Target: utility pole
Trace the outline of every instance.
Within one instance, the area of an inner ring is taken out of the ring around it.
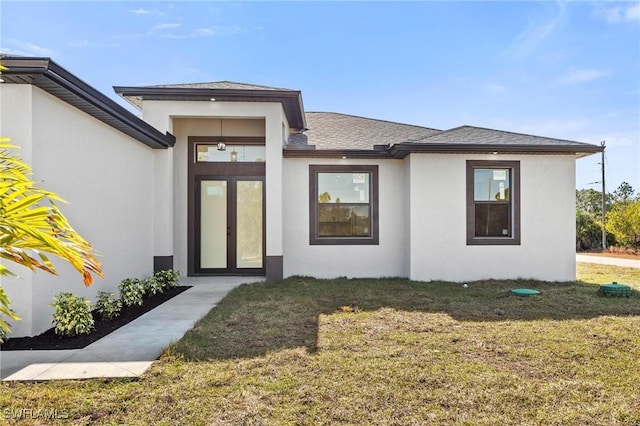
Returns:
[[[606,219],[606,203],[605,180],[605,141],[601,141],[602,153],[601,161],[601,165],[602,179],[601,178],[602,186],[602,205],[601,209],[602,217],[602,248],[603,250],[607,248],[607,244],[606,239],[607,235],[605,227]]]

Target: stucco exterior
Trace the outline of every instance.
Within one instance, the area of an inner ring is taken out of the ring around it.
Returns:
[[[8,266],[19,273],[20,278],[2,278],[2,283],[22,321],[11,321],[13,336],[33,335],[50,328],[53,309],[48,306],[57,292],[68,291],[95,300],[96,291],[117,291],[117,286],[123,278],[150,276],[153,271],[154,224],[148,217],[153,217],[154,159],[155,151],[34,86],[24,85],[0,85],[0,97],[2,104],[2,135],[11,138],[11,143],[22,147],[20,155],[33,166],[35,181],[42,181],[42,187],[57,193],[70,203],[60,206],[74,228],[94,246],[103,265],[105,280],[97,278],[91,287],[85,287],[81,276],[65,263],[54,260],[59,276]]]
[[[167,265],[187,275],[248,274],[253,271],[229,266],[216,271],[195,267],[197,238],[234,253],[240,221],[222,222],[217,212],[207,214],[208,222],[222,225],[218,240],[197,230],[199,198],[218,195],[197,192],[198,179],[237,182],[241,176],[265,189],[256,205],[263,205],[263,221],[255,233],[264,246],[252,259],[263,257],[262,268],[253,268],[273,281],[298,274],[320,278],[351,277],[404,277],[421,281],[442,280],[460,282],[488,279],[532,278],[549,281],[575,280],[575,159],[602,149],[583,143],[467,126],[444,130],[333,113],[305,113],[299,91],[229,82],[115,88],[120,94],[143,113],[141,119],[71,75],[47,58],[12,58],[18,77],[2,74],[7,83],[0,84],[0,133],[22,147],[21,156],[33,166],[36,180],[71,202],[62,208],[73,226],[96,248],[106,277],[86,289],[79,274],[66,264],[54,260],[60,277],[13,267],[20,279],[0,279],[22,321],[13,322],[13,336],[34,335],[50,327],[53,309],[48,306],[57,292],[68,291],[93,299],[98,291],[115,291],[122,278],[144,278]],[[377,170],[377,230],[369,241],[354,242],[338,232],[333,240],[310,236],[310,167],[325,166],[376,166],[365,170]],[[519,239],[494,245],[478,245],[467,236],[467,161],[517,161],[519,173]],[[264,146],[265,157],[239,165],[232,160],[196,162],[196,154],[189,158],[196,143],[221,144],[225,139]],[[223,195],[230,208],[223,214],[235,215],[233,195]],[[239,170],[258,171],[260,175],[241,174]]]
[[[410,243],[410,278],[423,281],[435,280],[468,281],[492,278],[500,279],[529,278],[552,281],[569,281],[575,279],[575,157],[565,155],[522,155],[518,156],[496,155],[454,155],[412,154],[408,160],[410,169],[409,177],[410,187],[405,191],[410,197],[409,227]],[[521,161],[521,245],[466,245],[466,230],[465,165],[467,160],[495,160],[497,156],[502,160]]]
[[[405,245],[404,218],[403,162],[396,160],[371,160],[311,159],[286,159],[284,166],[284,184],[283,189],[285,201],[284,220],[286,227],[284,235],[284,276],[303,275],[322,278],[349,277],[408,277],[403,254]],[[309,168],[310,164],[351,164],[378,165],[379,191],[379,245],[309,245]]]

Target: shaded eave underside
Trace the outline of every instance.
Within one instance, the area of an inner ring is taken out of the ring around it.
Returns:
[[[445,144],[412,143],[399,143],[382,150],[343,150],[285,149],[284,156],[288,158],[368,158],[391,159],[402,159],[412,153],[451,154],[502,154],[537,155],[573,155],[578,158],[600,152],[604,149],[599,146],[586,144],[574,145],[528,145],[506,144],[471,144],[467,143]]]
[[[57,64],[49,58],[29,58],[5,56],[2,60],[2,64],[9,69],[2,72],[4,84],[31,84],[43,90],[144,144],[152,148],[160,149],[171,147],[175,144],[175,137],[169,133],[163,134],[150,125],[72,74]]]
[[[142,100],[194,101],[208,101],[223,102],[227,101],[238,102],[277,102],[281,103],[290,127],[296,129],[304,129],[306,125],[302,100],[301,91],[289,90],[275,90],[271,89],[263,90],[199,88],[167,87],[150,86],[146,87],[128,87],[116,86],[113,90],[137,108],[142,109]]]

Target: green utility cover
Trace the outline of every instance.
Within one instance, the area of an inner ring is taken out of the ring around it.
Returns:
[[[532,295],[539,295],[540,293],[539,291],[532,289],[522,288],[518,288],[520,289],[512,289],[511,292],[516,295],[518,296],[522,296],[524,297]]]
[[[600,286],[598,292],[599,295],[616,296],[631,297],[631,289],[628,285],[618,284],[616,281],[611,284],[605,284]]]

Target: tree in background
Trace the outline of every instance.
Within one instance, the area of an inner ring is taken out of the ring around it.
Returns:
[[[70,263],[76,270],[82,274],[85,285],[90,285],[93,281],[92,273],[102,277],[101,263],[96,260],[91,245],[74,230],[56,205],[56,201],[65,202],[60,197],[53,193],[37,187],[35,182],[29,178],[32,174],[31,167],[8,150],[17,147],[7,144],[8,138],[0,138],[0,259],[7,260],[26,267],[34,271],[38,269],[54,274],[58,274],[47,255],[53,255]],[[8,333],[9,328],[4,316],[16,320],[20,319],[10,307],[10,302],[4,290],[0,286],[0,331],[0,335]],[[0,276],[16,276],[5,266],[0,263]]]
[[[617,244],[628,247],[638,246],[640,242],[640,197],[628,182],[622,182],[618,188],[612,193],[606,194],[605,203],[607,212],[606,217],[607,243],[610,247]],[[602,218],[601,214],[602,202],[602,193],[593,189],[582,189],[576,191],[576,226],[577,248],[586,250],[594,248],[602,247]]]
[[[628,183],[624,182],[613,193],[614,203],[612,207],[607,213],[606,218],[607,218],[606,227],[607,231],[612,233],[620,244],[627,247],[639,246],[640,242],[640,197],[634,195],[634,190]]]

